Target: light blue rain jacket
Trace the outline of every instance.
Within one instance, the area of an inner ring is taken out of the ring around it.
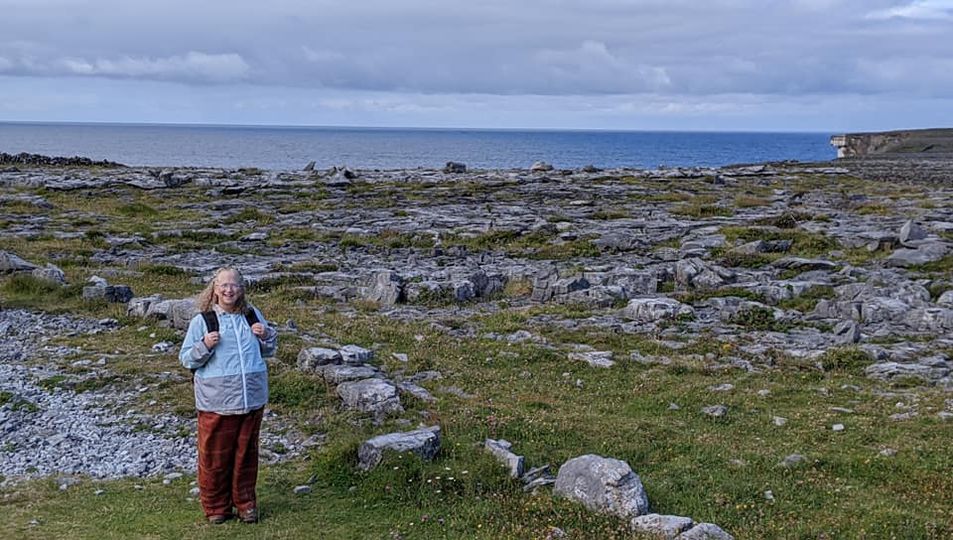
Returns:
[[[262,358],[273,356],[277,345],[277,331],[269,325],[259,310],[253,307],[260,322],[266,326],[266,335],[262,340],[255,336],[243,314],[226,312],[215,304],[214,309],[218,316],[220,341],[211,351],[204,345],[203,338],[208,331],[202,315],[198,314],[192,318],[179,354],[180,361],[185,368],[196,369],[194,376],[194,391],[197,410],[226,414],[244,414],[262,407],[267,403],[268,395],[267,366]]]

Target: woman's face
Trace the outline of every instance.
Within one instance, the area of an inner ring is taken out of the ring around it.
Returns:
[[[243,296],[243,290],[238,275],[232,271],[224,271],[216,278],[215,291],[218,299],[217,302],[221,307],[227,311],[232,311]]]

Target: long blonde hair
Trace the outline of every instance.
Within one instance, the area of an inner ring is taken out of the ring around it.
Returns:
[[[232,267],[225,266],[216,270],[203,291],[198,296],[196,302],[197,307],[200,312],[206,312],[212,310],[214,305],[218,303],[218,296],[215,289],[219,276],[225,272],[231,272],[235,275],[240,287],[241,294],[239,299],[236,303],[236,307],[240,313],[245,314],[249,309],[245,294],[245,281],[240,271]]]

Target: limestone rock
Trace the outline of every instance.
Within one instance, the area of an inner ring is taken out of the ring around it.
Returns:
[[[433,460],[440,449],[440,426],[432,426],[407,432],[392,433],[375,437],[363,443],[358,449],[359,468],[363,470],[373,469],[381,463],[385,451],[391,451],[401,453],[410,452],[427,461]]]
[[[648,499],[639,477],[625,461],[589,454],[570,459],[560,467],[554,489],[554,494],[579,502],[591,510],[615,515],[626,518],[632,518],[648,513]]]
[[[134,295],[130,287],[123,285],[107,285],[105,286],[93,285],[83,287],[82,299],[89,300],[103,299],[107,302],[112,303],[125,303],[132,299]]]
[[[676,300],[668,298],[636,298],[629,301],[624,309],[622,315],[628,319],[640,322],[656,322],[656,321],[673,319],[680,316],[689,316],[694,315],[694,309],[690,306],[681,303]]]
[[[585,351],[581,352],[569,352],[569,359],[575,361],[583,361],[593,367],[605,368],[609,368],[615,365],[615,362],[612,360],[613,356],[613,351]]]
[[[444,173],[453,174],[461,174],[467,172],[467,168],[466,164],[452,161],[448,161],[444,167],[443,170]]]
[[[485,449],[507,467],[511,478],[518,478],[522,477],[524,469],[524,457],[517,455],[510,451],[512,444],[505,440],[486,439],[484,445]]]
[[[340,350],[341,358],[345,364],[360,365],[369,362],[373,359],[373,351],[367,349],[353,344],[344,345]]]
[[[946,244],[938,242],[932,242],[921,245],[914,249],[898,249],[885,259],[885,263],[890,266],[903,267],[908,267],[921,265],[942,260],[949,250]]]
[[[15,272],[32,271],[37,268],[37,266],[24,260],[12,253],[4,251],[0,251],[0,273],[8,273]]]
[[[403,296],[403,280],[397,273],[389,270],[383,270],[375,273],[372,277],[371,283],[367,290],[366,297],[368,300],[379,303],[386,306],[393,305],[399,302]]]
[[[909,220],[904,223],[899,232],[899,240],[901,244],[906,244],[911,241],[922,240],[928,237],[928,231],[924,228],[912,220]]]
[[[314,371],[321,366],[332,364],[339,364],[342,360],[341,354],[338,350],[318,347],[302,349],[299,353],[297,359],[297,365],[300,370],[305,371]]]
[[[403,408],[400,403],[396,387],[390,382],[375,378],[364,379],[364,380],[344,382],[337,387],[337,392],[347,408],[380,416],[402,412]]]
[[[377,369],[369,366],[357,366],[349,365],[330,364],[318,367],[315,371],[326,381],[331,384],[339,384],[344,382],[378,377],[380,373]]]
[[[630,528],[634,531],[650,534],[669,539],[691,528],[694,523],[692,519],[687,517],[671,515],[648,514],[633,518],[630,523]]]
[[[733,540],[735,538],[716,525],[711,523],[700,523],[676,537],[676,540]]]
[[[530,169],[533,172],[544,172],[551,171],[555,168],[552,165],[543,161],[538,161],[533,163]]]
[[[62,285],[66,285],[66,277],[64,272],[59,268],[52,264],[48,264],[41,268],[36,268],[32,270],[31,275],[35,278],[56,283]]]

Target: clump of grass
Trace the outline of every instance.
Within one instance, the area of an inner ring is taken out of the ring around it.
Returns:
[[[327,394],[327,385],[311,376],[294,369],[287,369],[272,374],[269,378],[269,401],[273,404],[278,406],[286,411],[290,410],[305,411],[318,407]]]
[[[775,319],[774,312],[772,309],[760,306],[753,306],[739,311],[730,319],[730,323],[741,326],[749,330],[772,331],[782,331],[788,328],[786,324]]]
[[[779,307],[789,310],[796,310],[805,313],[812,311],[820,300],[825,299],[830,299],[835,297],[835,292],[833,287],[824,285],[815,285],[802,292],[802,295],[789,299],[783,300],[779,303]]]
[[[117,207],[116,212],[121,215],[129,217],[135,217],[139,216],[144,217],[152,217],[158,215],[160,212],[153,207],[141,202],[134,202]]]
[[[734,211],[730,208],[715,204],[709,204],[687,203],[675,207],[672,211],[672,213],[684,216],[699,218],[726,217],[730,217],[734,215]]]
[[[715,290],[698,290],[676,294],[674,298],[683,303],[693,304],[710,298],[721,297],[737,297],[762,303],[766,303],[764,296],[749,289],[737,287],[729,287]]]
[[[757,225],[776,227],[782,229],[794,229],[802,222],[814,220],[818,220],[818,216],[813,215],[805,212],[793,211],[788,211],[779,215],[757,219],[753,223]]]
[[[516,298],[527,297],[531,295],[533,288],[533,283],[531,279],[525,278],[519,279],[511,279],[506,282],[503,289],[503,296],[510,298]]]
[[[868,202],[860,205],[855,210],[856,213],[860,215],[871,215],[884,216],[889,215],[892,213],[889,207],[881,203]]]
[[[826,372],[836,372],[857,374],[865,367],[871,363],[871,359],[869,355],[857,347],[836,347],[827,350],[819,359],[819,363]]]
[[[225,218],[224,223],[231,224],[253,221],[260,225],[265,225],[273,223],[275,221],[275,217],[256,208],[246,207],[237,213]]]
[[[184,277],[189,275],[191,273],[177,266],[166,264],[154,264],[149,263],[140,265],[139,270],[147,275],[152,276]]]

